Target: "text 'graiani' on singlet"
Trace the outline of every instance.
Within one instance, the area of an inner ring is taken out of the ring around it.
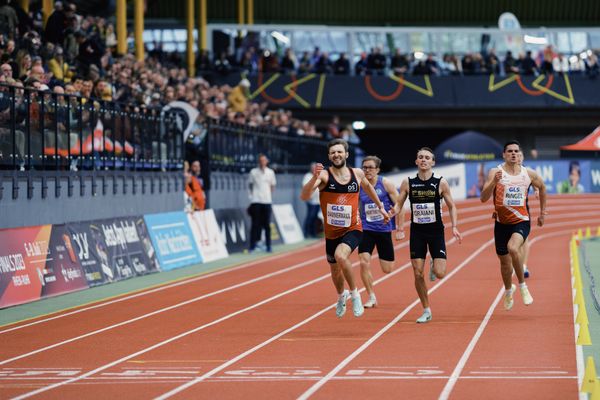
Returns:
[[[441,197],[439,191],[440,189],[441,177],[438,178],[433,175],[427,180],[421,180],[418,175],[413,178],[409,178],[409,198],[411,206],[411,229],[425,229],[443,226],[441,208]]]
[[[497,167],[502,171],[502,176],[500,180],[496,185],[494,189],[494,205],[498,222],[504,224],[511,225],[530,220],[528,201],[528,193],[531,183],[531,179],[525,167],[520,166],[520,172],[515,175],[511,175],[505,170],[502,164]]]
[[[350,178],[349,182],[343,184],[338,182],[329,168],[328,171],[328,180],[324,188],[319,191],[321,209],[324,217],[324,225],[325,237],[328,239],[335,239],[342,236],[347,232],[353,230],[362,230],[359,212],[359,184],[352,168],[349,168],[350,174]]]

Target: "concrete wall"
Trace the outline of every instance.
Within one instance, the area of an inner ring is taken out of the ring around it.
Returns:
[[[132,172],[114,171],[46,172],[42,171],[16,172],[0,172],[0,229],[17,227],[90,220],[122,216],[126,216],[182,210],[184,206],[183,195],[183,180],[181,172]]]

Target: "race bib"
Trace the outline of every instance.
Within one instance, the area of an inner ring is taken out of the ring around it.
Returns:
[[[505,189],[503,202],[504,206],[515,207],[521,207],[525,205],[526,194],[523,187],[517,186],[506,186]]]
[[[347,205],[327,204],[327,217],[327,223],[332,226],[339,227],[350,227],[352,218],[352,205]]]
[[[413,204],[412,203],[413,222],[419,224],[425,224],[432,223],[436,222],[435,206],[434,203],[417,203]]]
[[[373,222],[382,221],[384,218],[380,211],[378,207],[375,203],[368,203],[366,204],[365,205],[365,210],[366,220],[369,222]]]

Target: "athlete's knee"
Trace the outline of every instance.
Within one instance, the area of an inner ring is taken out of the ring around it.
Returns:
[[[338,263],[344,263],[347,259],[348,258],[346,252],[338,250],[337,249],[334,255],[337,264]]]
[[[508,251],[511,256],[520,254],[520,250],[521,246],[519,244],[515,243],[509,242],[507,247]]]
[[[383,261],[381,263],[381,267],[383,273],[388,274],[392,272],[394,267],[394,262]]]
[[[414,275],[415,279],[424,279],[424,274],[423,269],[415,268],[413,268]]]

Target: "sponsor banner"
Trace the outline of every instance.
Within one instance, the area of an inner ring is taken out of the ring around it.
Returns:
[[[527,161],[523,164],[527,167],[536,171],[541,177],[546,185],[547,193],[552,194],[574,194],[590,192],[594,190],[591,162],[587,160],[534,161]],[[467,177],[468,197],[479,197],[484,182],[491,168],[496,167],[504,161],[500,161],[467,164]],[[597,180],[600,181],[600,176],[597,176]]]
[[[434,167],[434,176],[443,177],[448,183],[451,189],[451,193],[454,200],[461,200],[467,198],[467,182],[465,178],[466,172],[465,163],[457,163],[459,164],[454,164],[437,167]],[[385,177],[391,180],[398,189],[404,179],[415,177],[418,171],[416,168],[389,175],[385,175]]]
[[[90,286],[95,286],[106,283],[130,278],[136,276],[158,271],[159,267],[143,218],[138,216],[91,221],[68,225],[71,242],[79,258],[87,280]]]
[[[202,263],[203,259],[198,249],[185,212],[168,212],[170,213],[151,214],[143,216],[162,270],[168,270],[194,264]]]
[[[249,248],[250,228],[250,219],[245,210],[229,208],[230,209],[224,209],[214,210],[215,215],[221,234],[222,239],[229,253],[240,252]]]
[[[203,261],[208,262],[228,257],[228,252],[224,242],[213,210],[209,209],[203,211],[199,211],[187,214],[189,223],[193,233],[195,241],[201,253]]]
[[[596,193],[600,193],[600,162],[598,161],[593,161],[591,162],[590,171],[590,184],[591,190],[589,191]]]
[[[43,298],[87,288],[88,286],[82,269],[77,258],[64,225],[45,225],[34,227],[0,230],[0,308],[25,303]]]
[[[273,214],[278,227],[285,244],[301,242],[304,238],[303,233],[293,208],[291,204],[279,204],[277,205],[273,205]]]

